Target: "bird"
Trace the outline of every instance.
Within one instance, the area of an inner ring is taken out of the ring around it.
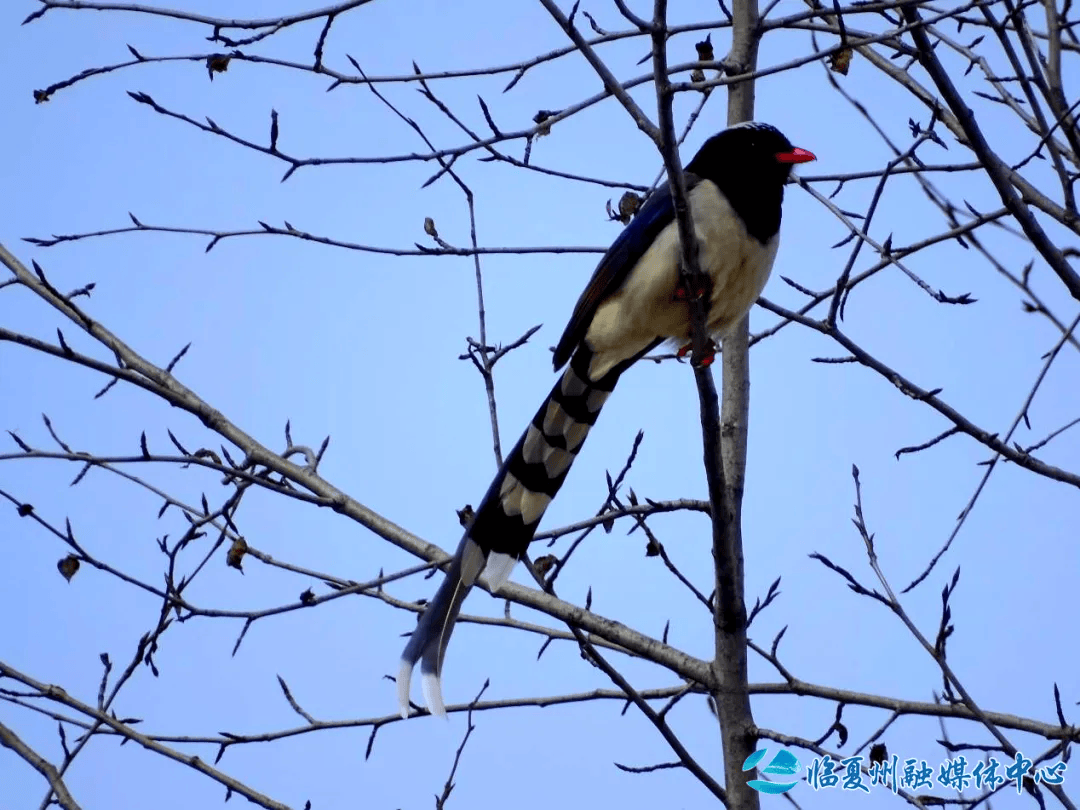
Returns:
[[[652,192],[603,256],[579,299],[553,354],[554,370],[565,369],[502,465],[468,525],[437,592],[422,614],[403,652],[396,680],[401,717],[409,718],[412,669],[420,661],[422,690],[429,713],[445,717],[440,674],[447,646],[464,598],[482,573],[491,592],[496,594],[508,581],[516,562],[526,552],[545,510],[564,483],[568,471],[620,376],[641,357],[665,342],[675,341],[685,355],[691,336],[690,302],[697,296],[706,295],[708,334],[720,337],[746,315],[766,284],[777,252],[784,186],[794,165],[816,160],[815,154],[794,145],[774,126],[759,122],[746,122],[729,127],[707,139],[685,169],[687,196],[699,248],[698,260],[707,282],[699,289],[688,289],[680,273],[680,243],[673,199],[666,183]],[[702,364],[712,361],[713,346]]]

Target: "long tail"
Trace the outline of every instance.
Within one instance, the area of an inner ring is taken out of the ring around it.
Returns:
[[[533,419],[530,425],[508,455],[477,510],[473,521],[463,537],[442,584],[426,608],[402,654],[397,680],[399,703],[403,718],[409,716],[411,673],[416,662],[421,661],[422,687],[426,704],[433,715],[445,716],[440,677],[447,644],[464,599],[482,571],[492,592],[497,592],[508,580],[516,562],[529,546],[544,512],[561,487],[576,456],[622,372],[636,360],[637,356],[617,365],[595,381],[588,372],[594,355],[583,343]]]

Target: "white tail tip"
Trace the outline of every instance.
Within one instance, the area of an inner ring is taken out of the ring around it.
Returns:
[[[483,573],[492,593],[498,593],[506,585],[517,562],[517,558],[498,552],[493,552],[488,555],[486,566]]]
[[[444,718],[446,718],[446,710],[442,699],[440,678],[437,674],[431,673],[422,673],[422,689],[424,696],[425,702],[431,714]]]
[[[407,719],[410,715],[410,697],[411,677],[413,668],[413,664],[408,661],[403,659],[400,666],[396,681],[400,714],[403,719]]]

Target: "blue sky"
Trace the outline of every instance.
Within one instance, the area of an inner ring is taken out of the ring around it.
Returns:
[[[307,167],[282,184],[285,164],[155,114],[124,91],[146,91],[160,104],[265,144],[272,108],[280,114],[280,149],[301,156],[368,156],[425,150],[418,138],[362,86],[335,89],[308,73],[235,62],[211,83],[200,63],[148,65],[92,79],[35,106],[31,92],[87,68],[128,59],[128,43],[147,56],[210,53],[206,27],[136,15],[54,11],[28,27],[17,24],[36,4],[17,2],[0,9],[7,45],[0,54],[4,201],[0,240],[26,263],[36,258],[61,290],[97,283],[87,310],[145,357],[163,366],[190,340],[177,377],[255,438],[281,450],[287,419],[297,443],[331,442],[320,473],[372,509],[449,550],[460,537],[455,508],[479,501],[495,469],[484,389],[472,365],[457,358],[478,330],[472,259],[380,256],[267,235],[225,240],[207,254],[205,237],[133,233],[38,249],[19,239],[128,226],[128,211],[147,224],[230,230],[284,222],[337,239],[390,248],[426,244],[425,216],[452,245],[468,245],[468,215],[459,189],[445,180],[423,189],[433,164]],[[795,325],[753,348],[749,456],[744,526],[748,602],[782,576],[782,597],[754,622],[750,636],[765,646],[786,625],[781,659],[800,680],[922,701],[942,687],[935,665],[891,614],[854,594],[807,554],[817,551],[874,585],[852,517],[851,464],[861,468],[865,515],[892,586],[905,586],[943,543],[982,475],[988,450],[961,436],[897,461],[896,449],[928,440],[949,424],[864,367],[811,363],[844,350]],[[1071,592],[1080,563],[1076,490],[1000,464],[949,554],[903,605],[931,639],[940,616],[939,590],[960,565],[949,660],[982,707],[1052,722],[1054,681],[1068,710],[1080,699]],[[318,719],[352,719],[395,712],[392,672],[413,616],[359,596],[257,622],[233,658],[240,621],[199,619],[169,630],[156,657],[160,678],[141,667],[116,704],[119,715],[143,717],[143,733],[182,735],[270,731],[302,724],[280,695],[276,674]],[[979,299],[968,307],[940,306],[892,267],[852,293],[843,327],[860,345],[994,433],[1008,429],[1059,332],[1045,319],[1022,313],[1020,293],[975,254],[950,241],[909,262],[932,287]],[[546,709],[520,708],[478,715],[448,807],[580,805],[600,798],[615,805],[699,807],[710,797],[682,770],[628,776],[611,764],[646,765],[674,758],[644,718],[611,701]],[[125,664],[158,613],[157,601],[86,567],[68,584],[54,570],[63,545],[6,506],[0,508],[0,653],[6,663],[91,703],[97,696],[101,651]],[[427,717],[383,727],[366,762],[367,729],[337,730],[229,750],[220,766],[254,788],[294,807],[421,807],[441,791],[466,723],[456,715],[445,723]],[[337,20],[327,43],[327,64],[348,71],[347,52],[372,76],[509,63],[565,45],[565,37],[539,5],[408,1],[372,3]],[[543,526],[548,529],[593,514],[605,497],[604,470],[619,470],[639,429],[646,434],[628,483],[642,499],[705,498],[696,392],[687,365],[645,364],[625,375]],[[193,418],[122,384],[97,401],[100,376],[0,343],[0,425],[36,447],[51,447],[42,412],[73,447],[99,454],[136,454],[141,431],[154,451],[169,451],[168,429],[189,447],[219,445]],[[551,384],[550,353],[597,255],[496,255],[482,259],[490,341],[507,342],[543,323],[533,340],[498,363],[496,382],[503,444],[512,444]],[[58,526],[67,518],[86,548],[132,575],[159,584],[163,562],[154,538],[185,530],[176,512],[158,520],[159,498],[98,470],[70,488],[78,468],[58,461],[3,461],[0,485]],[[606,247],[618,233],[603,209],[622,192],[465,158],[456,167],[475,193],[481,245]],[[658,637],[669,619],[671,644],[710,656],[711,619],[622,525],[590,536],[558,583],[562,598],[581,603],[591,586],[594,609]],[[235,517],[249,543],[277,559],[359,581],[414,561],[340,515],[251,491]],[[446,699],[469,700],[490,677],[487,699],[539,696],[611,686],[569,643],[555,643],[537,663],[538,640],[504,629],[461,625],[447,658]],[[820,158],[800,171],[806,177],[880,167],[888,151],[813,64],[759,83],[756,113]],[[67,783],[84,808],[189,807],[221,799],[221,787],[147,752],[99,739],[76,760]],[[661,165],[653,147],[610,99],[557,126],[531,150],[534,163],[622,182],[652,183]],[[525,128],[539,109],[562,109],[601,89],[582,58],[574,55],[534,69],[504,95],[509,74],[432,83],[444,102],[483,132],[479,93],[502,130]],[[800,188],[787,191],[782,244],[766,297],[793,309],[805,300],[778,276],[828,289],[846,262],[845,227]],[[242,576],[216,558],[188,595],[203,607],[253,609],[288,603],[319,581],[247,561]],[[911,178],[891,182],[870,231],[903,246],[945,228]],[[1065,348],[1015,439],[1028,445],[1075,416],[1077,351]],[[896,143],[910,143],[907,120],[928,114],[857,58],[843,86],[868,103]],[[649,520],[674,560],[706,592],[712,589],[708,523],[680,514]],[[74,349],[109,357],[25,290],[0,290],[0,326],[52,341],[59,326]],[[830,725],[836,705],[806,698],[755,697],[759,726],[815,739]],[[670,718],[691,752],[719,774],[719,735],[702,697],[691,697]],[[192,504],[228,496],[214,473],[139,467],[131,471]],[[466,139],[409,85],[380,88],[442,148]],[[0,807],[35,807],[45,791],[42,779],[8,751],[0,752]],[[885,737],[891,753],[941,762],[937,721],[900,719]],[[53,762],[62,757],[54,721],[0,703],[0,719]],[[305,62],[319,33],[318,22],[271,39],[256,52]],[[934,176],[944,189],[986,211],[1000,204],[985,180]],[[647,45],[639,39],[600,51],[619,77],[640,76]],[[992,104],[975,108],[1010,159],[1029,148]],[[683,150],[683,160],[724,123],[725,97],[714,93]],[[184,5],[208,14],[269,16],[299,7],[275,2]],[[762,47],[762,66],[807,52],[806,34],[775,34]],[[802,807],[876,806],[884,799],[798,789]],[[1066,322],[1078,309],[1039,262],[1034,284]],[[985,239],[1015,272],[1034,255],[1025,242],[999,233]],[[1043,460],[1075,470],[1080,438],[1074,429],[1041,450]],[[848,707],[844,718],[858,743],[887,719],[887,713]],[[656,667],[618,661],[640,689],[676,683]],[[874,181],[851,182],[835,200],[848,211],[865,210]],[[716,18],[716,7],[703,1],[672,8],[673,22]],[[406,600],[430,595],[435,583],[416,576],[387,588]],[[923,146],[926,162],[971,159],[947,134],[948,151]],[[672,40],[670,61],[692,60],[694,34]],[[503,605],[478,592],[466,610],[499,616]],[[986,731],[951,723],[951,738],[986,743]],[[769,665],[751,655],[751,682],[779,681]],[[624,28],[613,6],[588,8],[609,29]],[[1030,757],[1048,744],[1012,731],[1009,738]],[[682,97],[675,108],[679,128],[698,99]],[[650,86],[632,94],[648,112],[656,109]],[[753,332],[776,320],[755,307]],[[726,53],[728,32],[716,30],[716,53]],[[183,748],[211,760],[213,746]],[[876,261],[865,248],[857,270]]]

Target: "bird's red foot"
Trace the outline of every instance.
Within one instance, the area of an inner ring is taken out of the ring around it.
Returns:
[[[692,301],[709,295],[711,286],[711,279],[705,274],[696,274],[688,278],[681,277],[674,291],[673,300],[680,302]]]
[[[715,354],[717,347],[713,340],[709,339],[706,345],[706,353],[699,363],[700,367],[708,367],[715,361]],[[693,346],[692,342],[688,342],[677,350],[676,357],[682,358],[689,354],[692,350]]]

